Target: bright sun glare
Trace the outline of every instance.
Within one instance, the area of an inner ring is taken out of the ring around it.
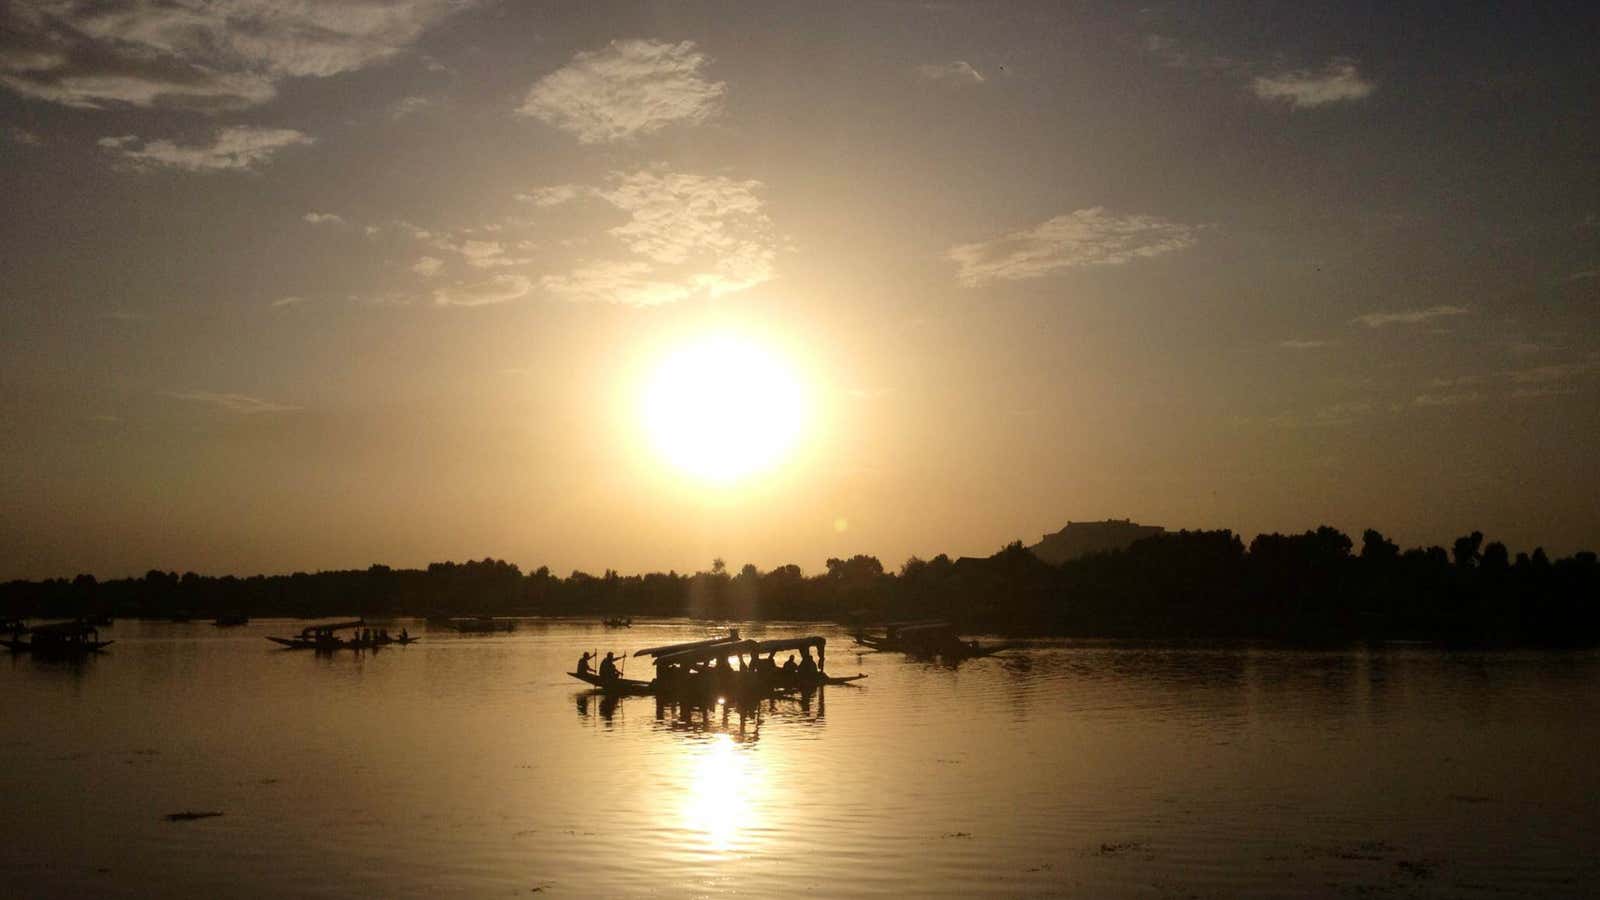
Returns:
[[[648,378],[642,398],[642,420],[652,446],[667,463],[682,472],[706,482],[726,485],[774,468],[792,453],[806,426],[810,411],[806,391],[792,367],[772,350],[737,336],[716,336],[682,346],[665,358]]]

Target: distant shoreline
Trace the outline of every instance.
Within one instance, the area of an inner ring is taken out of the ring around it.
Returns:
[[[1247,547],[1230,531],[1175,531],[1143,538],[1123,549],[1086,555],[1052,566],[1016,542],[986,558],[910,558],[894,573],[870,555],[828,560],[827,571],[808,576],[793,564],[763,572],[750,564],[732,573],[718,559],[707,572],[553,576],[546,567],[527,574],[501,560],[435,563],[424,569],[372,568],[282,576],[218,577],[150,571],[145,577],[99,581],[90,576],[0,584],[0,617],[206,619],[228,615],[310,618],[336,615],[441,617],[490,615],[683,617],[719,621],[827,621],[856,624],[920,618],[946,619],[966,633],[1124,640],[1249,640],[1328,645],[1364,641],[1416,640],[1456,646],[1586,646],[1600,643],[1600,565],[1591,551],[1551,561],[1541,550],[1516,554],[1476,533],[1458,539],[1450,552],[1438,547],[1402,550],[1375,531],[1364,532],[1360,549],[1343,533],[1324,527],[1298,535],[1260,535]]]

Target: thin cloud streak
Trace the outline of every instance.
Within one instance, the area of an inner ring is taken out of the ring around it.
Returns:
[[[1384,311],[1368,313],[1356,317],[1350,321],[1374,329],[1393,324],[1416,324],[1440,318],[1467,315],[1471,313],[1467,307],[1440,305],[1423,309],[1388,312]]]
[[[119,154],[126,164],[134,168],[163,167],[198,173],[212,173],[232,171],[252,171],[269,162],[279,151],[292,146],[313,144],[314,139],[297,130],[251,126],[232,126],[218,129],[211,144],[182,146],[168,140],[146,141],[142,147],[135,147],[139,140],[136,135],[101,138],[97,144],[105,150]]]
[[[930,80],[977,84],[986,83],[986,77],[969,63],[961,59],[943,64],[930,64],[918,66],[917,71],[922,77]]]
[[[266,413],[298,411],[301,407],[283,404],[241,394],[203,391],[184,391],[182,392],[169,392],[167,396],[185,401],[203,404],[235,413],[246,415]]]
[[[1042,277],[1067,268],[1102,265],[1120,265],[1186,249],[1196,244],[1201,226],[1187,225],[1148,215],[1118,215],[1098,206],[1058,216],[1034,227],[1013,232],[993,240],[954,246],[946,254],[958,266],[957,280],[970,287],[997,280],[1022,280]]]
[[[1340,102],[1349,102],[1366,98],[1374,92],[1375,85],[1361,76],[1355,62],[1349,59],[1339,58],[1331,61],[1319,72],[1299,70],[1268,76],[1257,77],[1252,84],[1252,90],[1257,97],[1267,101],[1287,103],[1291,108],[1312,108]]]
[[[433,292],[435,304],[440,306],[473,307],[500,304],[521,298],[532,290],[533,285],[530,279],[520,275],[502,274],[480,282],[442,287]]]
[[[634,307],[654,307],[686,299],[692,291],[682,284],[650,278],[652,267],[643,261],[609,261],[577,269],[565,276],[544,276],[540,285],[547,291],[569,301],[605,302]]]

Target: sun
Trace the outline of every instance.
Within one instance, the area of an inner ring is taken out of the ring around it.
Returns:
[[[654,450],[668,465],[686,475],[715,485],[728,485],[774,469],[792,455],[809,422],[810,408],[807,390],[793,366],[774,350],[742,336],[718,335],[683,344],[663,358],[646,380],[639,405],[642,425]]]

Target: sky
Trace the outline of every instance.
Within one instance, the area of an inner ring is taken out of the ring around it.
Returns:
[[[0,578],[141,574],[148,569],[248,574],[493,557],[556,571],[704,570],[713,558],[818,571],[829,556],[985,555],[1076,521],[1114,517],[1176,527],[1257,532],[1376,528],[1407,546],[1443,543],[1476,528],[1518,550],[1600,548],[1600,74],[1600,13],[1590,4],[586,3],[23,0],[5,5],[0,53]],[[756,474],[722,483],[671,465],[645,426],[661,362],[714,339],[735,344],[707,392],[679,399],[671,420],[719,445],[782,420],[799,436]],[[804,400],[767,402],[766,368],[785,372]]]

